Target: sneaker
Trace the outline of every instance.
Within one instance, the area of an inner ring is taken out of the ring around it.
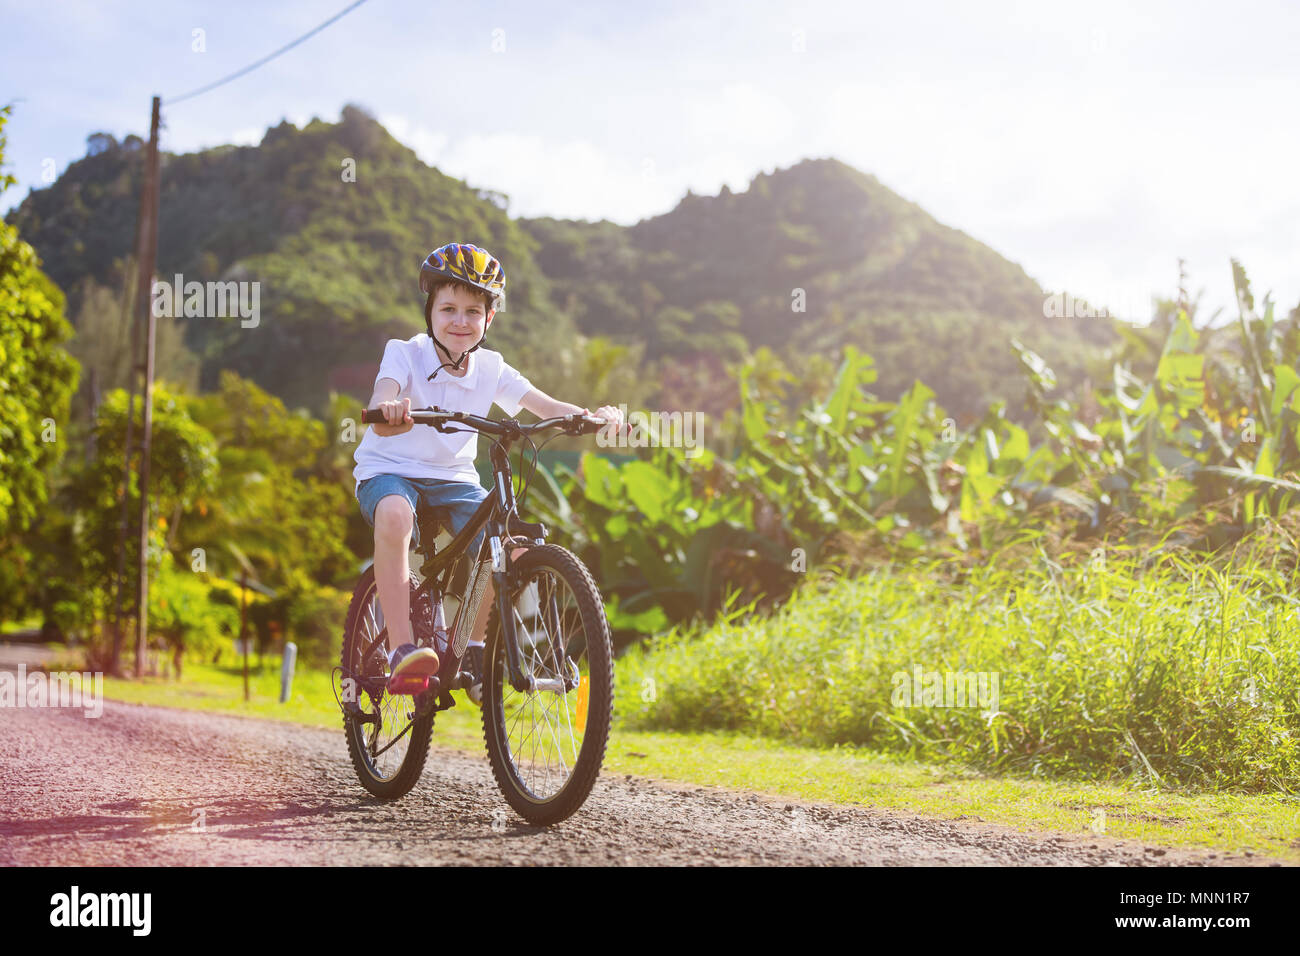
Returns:
[[[472,679],[466,688],[466,695],[470,701],[481,707],[482,703],[482,681],[484,658],[484,644],[468,644],[460,669],[472,675]]]
[[[390,694],[417,694],[428,690],[429,678],[437,673],[440,663],[437,655],[432,649],[408,643],[403,645],[391,653],[389,661],[390,671],[387,688]]]

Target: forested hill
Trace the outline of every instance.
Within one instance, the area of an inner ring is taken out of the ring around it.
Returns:
[[[1019,397],[1019,375],[1008,341],[1015,336],[1038,349],[1069,379],[1114,335],[1108,322],[1044,318],[1044,292],[1021,268],[965,234],[943,225],[869,176],[833,159],[820,159],[754,178],[746,192],[705,197],[688,194],[674,210],[631,227],[543,218],[521,222],[542,243],[537,259],[557,296],[585,332],[627,337],[646,336],[649,355],[686,354],[697,348],[734,352],[765,345],[784,355],[810,352],[834,354],[850,342],[873,354],[880,372],[879,393],[894,398],[918,377],[933,387],[949,408],[971,411],[998,397]]]
[[[186,341],[202,360],[204,386],[212,386],[221,368],[232,368],[292,403],[320,408],[331,382],[348,382],[350,366],[378,363],[386,337],[407,337],[422,328],[423,299],[416,284],[419,263],[435,244],[454,238],[483,244],[506,262],[510,283],[509,318],[549,315],[547,340],[558,341],[565,328],[547,295],[527,237],[505,211],[463,183],[427,166],[360,109],[347,107],[337,125],[315,120],[301,130],[286,122],[268,130],[257,147],[224,146],[196,153],[163,156],[157,273],[167,279],[179,272],[188,280],[236,279],[260,282],[260,321],[256,328],[244,328],[239,321],[185,318]],[[132,254],[144,150],[131,140],[120,145],[102,138],[50,188],[34,192],[8,217],[41,255],[46,272],[69,294],[68,314],[78,326],[82,303],[96,291],[84,281],[119,290],[121,261]],[[503,316],[492,337],[494,345],[508,349],[525,342],[519,323]],[[355,181],[347,181],[345,160],[355,161]]]
[[[302,130],[286,122],[270,129],[257,147],[228,146],[163,158],[158,273],[191,279],[259,281],[261,318],[255,329],[230,319],[179,318],[208,387],[224,367],[244,374],[291,403],[320,409],[330,388],[362,393],[386,337],[409,335],[423,327],[415,271],[427,250],[452,239],[485,245],[506,264],[510,295],[489,339],[541,387],[571,392],[640,382],[640,400],[670,401],[654,391],[662,381],[681,407],[724,408],[734,396],[722,368],[745,352],[767,345],[798,369],[850,342],[874,354],[880,371],[878,393],[890,398],[921,377],[953,412],[977,413],[990,398],[1017,398],[1021,391],[1009,339],[1015,336],[1041,351],[1069,382],[1112,333],[1107,322],[1043,318],[1043,292],[1019,267],[962,233],[946,227],[872,178],[833,159],[811,160],[755,178],[744,193],[685,197],[673,211],[632,225],[509,217],[506,196],[469,186],[424,164],[360,108],[348,106],[337,124],[314,120]],[[88,153],[48,188],[34,191],[6,217],[41,254],[46,272],[69,293],[69,314],[82,337],[108,334],[103,312],[119,310],[134,235],[143,156],[140,140],[95,135]],[[576,337],[578,332],[622,344],[626,350]]]

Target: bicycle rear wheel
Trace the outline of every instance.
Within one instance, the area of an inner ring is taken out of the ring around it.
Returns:
[[[407,794],[417,782],[427,759],[435,713],[422,696],[388,694],[384,688],[388,672],[386,644],[379,638],[385,623],[372,567],[367,569],[355,588],[348,612],[341,657],[344,679],[344,727],[350,757],[361,784],[374,796],[392,800]],[[411,600],[414,607],[419,580],[411,574]]]
[[[530,548],[515,564],[519,583],[509,602],[519,638],[523,674],[536,680],[537,689],[519,693],[509,683],[504,636],[496,603],[491,610],[484,654],[483,707],[484,735],[494,776],[509,805],[531,824],[553,824],[573,814],[585,802],[598,775],[606,747],[613,708],[613,673],[611,639],[600,593],[588,570],[574,554],[554,544]]]

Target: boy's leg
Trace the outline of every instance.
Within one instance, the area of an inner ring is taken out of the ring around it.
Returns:
[[[394,651],[402,645],[414,642],[410,627],[409,561],[408,554],[412,532],[413,514],[410,504],[403,496],[394,494],[382,498],[376,506],[374,523],[375,535],[374,566],[379,599],[388,632],[388,651]]]
[[[357,490],[358,503],[363,516],[375,531],[374,569],[380,605],[388,631],[388,648],[390,652],[405,644],[414,642],[410,627],[409,567],[408,553],[413,529],[413,517],[418,499],[418,491],[411,480],[399,476],[384,474],[362,481]]]

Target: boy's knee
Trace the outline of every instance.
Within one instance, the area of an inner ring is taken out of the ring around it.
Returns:
[[[379,501],[375,509],[374,526],[376,537],[391,538],[405,536],[409,537],[412,531],[412,512],[409,502],[401,495],[388,495]]]

